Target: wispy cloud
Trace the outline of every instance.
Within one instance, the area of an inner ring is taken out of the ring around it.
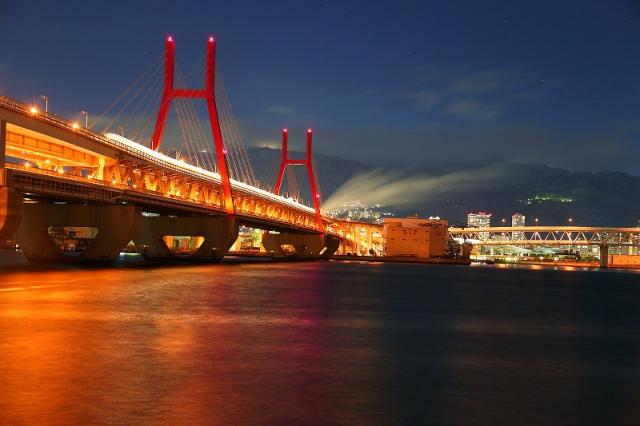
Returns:
[[[444,111],[451,114],[467,117],[475,119],[487,120],[496,118],[504,114],[504,107],[500,105],[494,105],[482,102],[476,99],[464,98],[462,99],[456,99],[450,102]]]
[[[493,164],[487,166],[433,176],[422,174],[404,174],[397,172],[379,169],[358,174],[352,178],[335,191],[328,200],[323,203],[323,208],[327,210],[336,209],[356,199],[372,205],[380,204],[386,207],[403,208],[423,205],[433,197],[440,194],[489,186],[499,179],[508,176],[508,170],[498,175]]]
[[[439,72],[430,68],[420,72],[417,79],[419,88],[408,94],[409,98],[414,100],[419,108],[435,113],[457,116],[468,119],[481,120],[488,120],[495,119],[507,114],[511,106],[516,103],[532,99],[530,90],[527,86],[526,77],[520,72],[501,69],[462,74]]]
[[[294,112],[295,108],[287,106],[281,105],[274,105],[276,106],[271,106],[267,108],[266,107],[266,111],[272,113],[280,115],[288,115]]]

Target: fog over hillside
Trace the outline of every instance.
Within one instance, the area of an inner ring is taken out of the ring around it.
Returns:
[[[500,225],[503,217],[510,223],[510,216],[515,212],[525,213],[530,224],[536,216],[541,224],[567,224],[570,217],[579,225],[618,226],[637,226],[640,219],[640,178],[619,172],[576,172],[541,165],[523,164],[497,160],[483,164],[450,166],[444,169],[409,171],[377,167],[341,158],[317,154],[315,158],[322,191],[325,208],[334,208],[357,198],[366,203],[387,206],[402,215],[407,214],[437,215],[448,218],[452,223],[464,224],[468,211],[484,211],[493,213],[492,224]],[[255,172],[262,182],[274,181],[280,157],[280,150],[265,148],[251,148],[249,152]],[[297,179],[303,199],[310,200],[304,168],[297,168]],[[290,158],[302,158],[303,154],[292,152]]]

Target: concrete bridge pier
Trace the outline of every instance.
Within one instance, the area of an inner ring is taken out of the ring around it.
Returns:
[[[609,250],[609,246],[606,244],[602,244],[599,246],[600,250],[600,268],[608,268]]]
[[[14,192],[12,189],[5,186],[0,186],[0,243],[12,239],[22,220],[22,197]],[[1,175],[4,170],[0,170]]]
[[[334,254],[339,247],[340,241],[338,238],[329,235],[311,234],[285,234],[287,233],[276,234],[265,232],[262,238],[262,244],[267,252],[271,253],[273,257],[284,257],[289,256],[301,258],[328,258]]]
[[[160,217],[141,217],[141,224],[133,240],[136,246],[145,259],[152,260],[159,260],[182,259],[196,261],[217,262],[221,261],[237,238],[239,229],[238,219],[221,216],[186,217],[158,216]]]
[[[141,209],[130,205],[100,205],[54,204],[42,202],[23,204],[22,221],[15,234],[15,238],[28,260],[32,262],[112,262],[132,238],[137,228]]]

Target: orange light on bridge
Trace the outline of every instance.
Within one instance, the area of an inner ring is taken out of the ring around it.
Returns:
[[[37,107],[33,106],[30,108],[30,112],[33,114],[39,113],[38,112],[38,111]]]
[[[73,122],[75,123],[72,123],[72,127],[73,129],[77,129],[79,128],[79,124],[77,122]]]

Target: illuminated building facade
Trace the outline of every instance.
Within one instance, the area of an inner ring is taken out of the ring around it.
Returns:
[[[448,224],[447,220],[437,219],[426,219],[415,217],[408,218],[385,218],[384,222],[385,256],[401,256],[423,258],[444,257],[446,253],[448,241]]]
[[[512,227],[522,227],[526,226],[526,216],[520,213],[514,213],[512,216]],[[513,232],[512,237],[512,239],[517,241],[520,240],[524,240],[525,236],[524,232]]]
[[[492,213],[479,212],[477,213],[468,213],[467,218],[467,227],[474,228],[486,228],[491,226],[491,219]],[[489,233],[480,233],[479,236],[482,240],[488,238]]]

